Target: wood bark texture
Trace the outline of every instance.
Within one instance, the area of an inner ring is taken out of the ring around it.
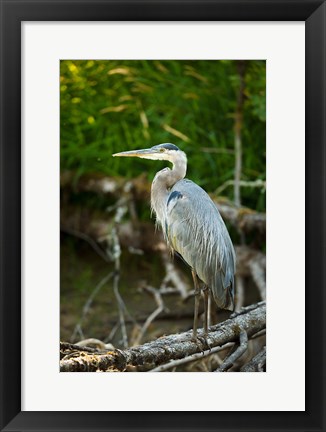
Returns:
[[[209,328],[209,333],[206,341],[202,336],[201,330],[199,333],[199,341],[192,341],[192,330],[182,333],[162,337],[154,341],[138,346],[129,348],[122,350],[118,349],[101,351],[95,348],[87,348],[65,343],[61,343],[61,350],[60,371],[65,372],[101,372],[126,371],[128,366],[137,366],[148,365],[154,368],[159,365],[167,363],[173,360],[180,359],[208,349],[224,345],[231,342],[240,344],[240,336],[246,333],[248,340],[256,334],[266,328],[266,306],[265,301],[243,308],[240,312],[232,314],[230,318],[223,322]],[[261,357],[258,364],[262,364]]]

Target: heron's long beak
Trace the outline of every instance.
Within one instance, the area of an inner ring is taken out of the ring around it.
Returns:
[[[122,152],[113,154],[112,156],[115,157],[136,157],[150,159],[156,159],[155,155],[159,154],[159,152],[155,150],[151,149],[143,149],[139,150],[135,150]]]

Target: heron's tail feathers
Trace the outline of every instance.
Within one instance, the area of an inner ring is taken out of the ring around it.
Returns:
[[[216,277],[215,284],[212,284],[211,290],[213,295],[214,300],[219,308],[234,311],[235,304],[234,301],[234,279],[232,278],[227,287],[224,284],[225,280],[221,274]]]

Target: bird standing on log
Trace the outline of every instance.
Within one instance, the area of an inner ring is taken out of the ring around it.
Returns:
[[[216,206],[207,193],[199,186],[190,180],[184,178],[187,170],[187,155],[172,143],[164,143],[145,149],[121,152],[113,155],[123,157],[136,157],[154,160],[165,160],[172,163],[172,169],[167,167],[156,173],[152,183],[151,192],[151,207],[155,214],[157,222],[161,227],[166,241],[171,250],[182,258],[190,267],[194,283],[195,293],[195,300],[193,334],[193,339],[197,341],[197,329],[199,302],[201,294],[201,289],[198,278],[203,282],[204,304],[204,335],[207,336],[208,330],[208,298],[211,293],[219,309],[234,310],[234,290],[235,254],[232,242],[223,220]]]

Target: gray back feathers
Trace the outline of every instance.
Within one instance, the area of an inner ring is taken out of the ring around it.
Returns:
[[[218,306],[224,309],[234,309],[234,289],[235,255],[232,243],[226,227],[216,206],[206,192],[192,181],[185,179],[177,182],[171,189],[166,201],[166,214],[162,226],[164,234],[171,248],[180,254],[185,261],[196,273],[201,280],[209,287]]]

